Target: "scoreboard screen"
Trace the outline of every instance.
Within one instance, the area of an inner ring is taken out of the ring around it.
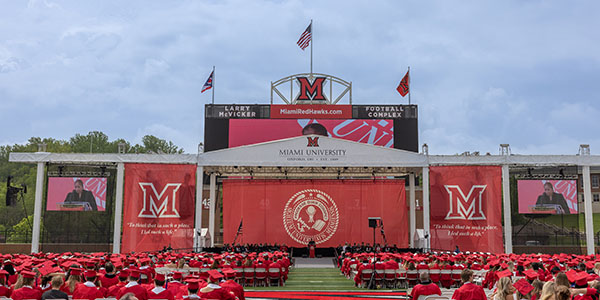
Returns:
[[[418,152],[418,141],[417,106],[413,105],[268,105],[210,105],[206,105],[204,144],[205,151],[210,151],[265,142],[299,136],[309,127],[318,128],[331,137],[397,149]]]

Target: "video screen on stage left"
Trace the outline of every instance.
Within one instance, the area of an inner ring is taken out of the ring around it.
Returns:
[[[303,135],[316,134],[390,148],[394,148],[394,124],[393,120],[387,119],[229,119],[229,147],[235,147],[294,137]]]
[[[518,180],[518,205],[520,214],[578,214],[577,180],[531,180]]]
[[[107,177],[48,177],[47,201],[46,210],[49,211],[106,211]]]

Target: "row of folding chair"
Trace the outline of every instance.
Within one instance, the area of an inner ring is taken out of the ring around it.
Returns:
[[[279,268],[244,268],[239,270],[237,269],[236,281],[240,284],[247,287],[250,286],[281,286],[285,285],[284,275]]]
[[[406,276],[403,270],[399,269],[396,270],[392,269],[376,269],[374,272],[373,269],[363,269],[361,273],[361,277],[362,287],[366,287],[373,278],[377,286],[385,287],[390,288],[396,288],[400,286],[403,286],[406,281]]]

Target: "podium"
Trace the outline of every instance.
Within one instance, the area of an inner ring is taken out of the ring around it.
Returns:
[[[315,258],[315,249],[316,249],[315,245],[311,245],[313,244],[309,245],[309,258]]]
[[[60,211],[91,211],[92,209],[89,203],[85,202],[60,202],[62,203],[57,203],[58,209]]]
[[[534,205],[530,206],[530,210],[532,213],[545,214],[565,214],[565,212],[562,206],[557,204],[537,204],[539,205]]]

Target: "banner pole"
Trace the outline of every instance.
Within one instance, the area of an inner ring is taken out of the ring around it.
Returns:
[[[508,164],[502,164],[502,189],[504,216],[504,249],[507,254],[513,253],[512,240],[512,225],[511,214],[510,179],[510,172]]]
[[[310,69],[311,79],[313,76],[313,52],[314,34],[314,28],[312,27],[313,21],[311,18],[310,29],[311,27],[311,41],[310,45],[311,47],[310,64]]]
[[[213,70],[212,75],[213,73],[212,84],[212,103],[214,106],[214,99],[215,83],[215,66],[213,66]],[[410,98],[410,95],[409,96]]]
[[[120,253],[121,247],[122,220],[123,216],[123,199],[124,177],[124,163],[121,162],[117,164],[117,172],[115,198],[115,214],[114,223],[113,242],[113,246],[112,253]]]
[[[408,84],[409,88],[408,97],[409,95],[408,99],[408,103],[410,106],[411,102],[411,79],[410,70],[410,66],[408,66]]]

